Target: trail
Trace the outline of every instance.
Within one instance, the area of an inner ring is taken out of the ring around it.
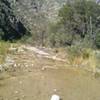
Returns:
[[[91,73],[86,71],[79,68],[76,68],[66,67],[66,62],[65,62],[61,60],[59,62],[58,58],[54,59],[52,58],[56,55],[36,47],[26,46],[21,46],[20,48],[19,46],[18,52],[13,53],[11,56],[16,64],[16,67],[15,64],[11,67],[14,69],[12,69],[7,72],[1,73],[0,76],[0,100],[50,100],[52,94],[55,94],[55,89],[57,94],[63,99],[61,100],[100,100],[100,79],[99,75],[96,79],[95,77],[91,75]],[[48,58],[49,56],[49,60]]]
[[[52,55],[42,50],[35,47],[29,46],[23,46],[23,48],[29,50],[29,51],[33,51],[35,53],[41,56],[46,58],[51,59],[58,61],[66,62],[66,60],[59,58],[55,55]]]

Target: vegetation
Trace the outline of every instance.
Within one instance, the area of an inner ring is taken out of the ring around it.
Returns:
[[[56,43],[62,45],[70,45],[68,46],[74,45],[80,42],[81,43],[86,42],[85,44],[87,44],[87,39],[88,40],[90,44],[91,43],[93,44],[92,47],[95,46],[99,47],[100,41],[99,43],[100,38],[99,35],[100,31],[97,32],[97,31],[100,27],[99,24],[100,26],[100,6],[93,1],[81,0],[77,0],[73,2],[69,2],[66,4],[60,9],[59,14],[60,20],[54,25],[53,26],[51,29],[51,31],[53,35],[51,36],[52,44],[55,45]],[[55,38],[58,37],[57,39]]]
[[[88,49],[89,48],[100,48],[100,5],[98,5],[95,1],[89,0],[81,0],[69,1],[65,4],[63,6],[59,11],[58,14],[58,20],[53,23],[50,23],[50,22],[46,16],[46,13],[43,13],[42,10],[43,6],[44,8],[45,0],[41,1],[33,2],[34,7],[35,5],[36,12],[34,12],[34,21],[32,21],[32,24],[27,23],[27,21],[25,21],[29,19],[26,15],[26,20],[21,17],[25,17],[24,12],[24,10],[22,14],[22,12],[17,13],[17,3],[19,4],[21,2],[17,1],[15,2],[17,2],[15,5],[10,2],[7,0],[1,0],[0,3],[0,39],[1,41],[4,40],[13,42],[19,39],[21,42],[25,42],[25,41],[30,44],[42,45],[43,46],[62,47],[68,47],[69,54],[73,55],[71,56],[72,62],[75,56],[77,59],[80,55],[83,59],[88,58],[89,58],[90,55]],[[6,47],[4,43],[4,46],[0,47],[4,50],[0,50],[0,51],[2,55],[4,51],[6,54]],[[33,30],[30,29],[30,26],[33,27]],[[87,47],[87,50],[84,49],[86,49]]]
[[[17,19],[15,15],[12,7],[11,6],[11,5],[8,0],[0,0],[0,39],[8,41],[7,40],[13,41],[12,40],[16,39],[20,39],[25,33],[26,35],[27,30],[21,22],[21,21]]]
[[[79,45],[79,44],[84,47],[86,46],[94,48],[95,47],[100,48],[100,29],[99,31],[100,25],[100,5],[98,5],[95,1],[89,0],[81,0],[69,1],[65,4],[63,6],[59,11],[58,16],[58,21],[55,21],[55,23],[50,23],[50,22],[46,16],[46,13],[43,13],[42,9],[43,9],[45,3],[45,7],[47,5],[45,0],[35,2],[35,1],[32,3],[35,7],[36,11],[33,16],[34,22],[33,20],[30,24],[26,21],[29,19],[27,16],[25,17],[24,12],[25,11],[17,13],[17,4],[19,4],[22,2],[17,1],[13,4],[7,0],[1,0],[0,3],[0,39],[2,40],[6,40],[15,41],[16,39],[20,39],[25,42],[26,40],[28,43],[35,44],[45,46],[47,45],[55,47],[64,46]],[[23,17],[28,18],[26,20],[21,17]],[[33,29],[33,30],[30,29],[34,28]]]
[[[100,48],[100,33],[98,33],[96,34],[96,38],[95,42],[97,47]]]
[[[0,100],[46,100],[50,99],[50,94],[55,92],[61,96],[61,100],[70,100],[68,99],[77,100],[84,98],[94,100],[99,100],[100,92],[100,83],[99,85],[100,77],[100,5],[98,4],[100,0],[0,0]],[[94,75],[92,79],[92,75],[90,73]],[[88,86],[88,91],[86,90]]]
[[[8,50],[10,46],[10,43],[9,42],[5,42],[1,41],[0,44],[0,64],[2,64],[4,62],[5,58],[8,53]]]

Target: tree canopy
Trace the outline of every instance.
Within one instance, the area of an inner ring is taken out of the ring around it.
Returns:
[[[84,40],[87,36],[88,38],[88,40],[92,40],[95,45],[97,45],[95,41],[96,41],[97,37],[97,36],[100,32],[99,30],[100,26],[100,4],[99,6],[96,2],[92,1],[82,0],[77,0],[75,1],[66,3],[60,10],[58,15],[60,19],[53,28],[54,29],[51,29],[53,34],[57,35],[56,34],[58,33],[60,35],[58,41],[59,39],[60,44],[63,45],[68,44],[66,45],[70,44],[71,45],[76,43],[74,42],[78,42]],[[61,40],[61,38],[63,34],[64,37]]]
[[[9,4],[8,0],[0,0],[0,38],[6,40],[11,40],[21,38],[27,31],[23,24],[22,24],[20,20],[17,19],[12,8],[10,2]]]

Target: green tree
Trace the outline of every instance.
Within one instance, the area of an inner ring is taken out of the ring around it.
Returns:
[[[96,31],[99,27],[100,23],[100,7],[95,1],[79,0],[75,0],[77,1],[69,2],[62,7],[59,12],[60,21],[55,25],[61,26],[58,28],[56,28],[56,32],[53,34],[57,33],[57,32],[62,34],[62,33],[66,34],[63,36],[67,37],[67,38],[62,45],[67,44],[65,43],[72,45],[70,44],[74,44],[78,42],[80,41],[78,40],[84,40],[84,37],[85,39],[87,35],[89,37],[88,40],[93,40],[94,43],[96,35]]]
[[[9,40],[18,39],[22,37],[27,31],[27,30],[21,22],[22,21],[18,20],[17,19],[12,8],[11,9],[11,5],[8,0],[0,0],[0,38],[5,40]]]
[[[99,47],[100,49],[100,30],[96,35],[95,43],[98,49]]]

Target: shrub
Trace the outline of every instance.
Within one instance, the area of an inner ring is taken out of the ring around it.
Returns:
[[[10,45],[10,43],[1,41],[0,44],[0,63],[4,63],[3,62],[8,52],[9,47]]]
[[[82,48],[81,47],[77,45],[74,45],[70,47],[69,46],[67,50],[68,54],[68,58],[70,63],[73,64],[75,59],[80,58],[82,54],[81,50]]]
[[[92,51],[89,47],[89,49],[85,48],[82,50],[82,55],[83,59],[89,59],[90,55],[91,56]]]
[[[96,36],[96,40],[95,41],[97,48],[100,48],[100,33],[97,33]]]

